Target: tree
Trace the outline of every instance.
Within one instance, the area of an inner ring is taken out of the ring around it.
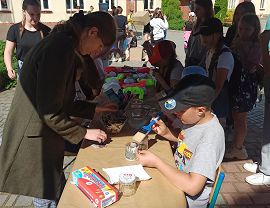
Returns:
[[[221,19],[219,20],[223,23],[227,13],[228,0],[216,0],[215,3],[214,7],[215,15],[216,18]]]
[[[166,16],[169,24],[169,28],[172,29],[178,30],[182,29],[184,22],[182,18],[182,13],[179,8],[179,0],[162,0],[162,10]]]

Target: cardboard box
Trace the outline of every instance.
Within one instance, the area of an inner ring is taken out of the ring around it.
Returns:
[[[130,48],[129,60],[132,61],[140,61],[142,60],[143,48],[141,47],[133,47],[135,48]]]
[[[72,178],[73,178],[72,182],[90,199],[94,206],[99,208],[103,208],[110,205],[118,200],[118,190],[112,186],[98,173],[89,167],[87,166],[85,167],[72,172]]]
[[[135,13],[132,16],[132,20],[134,25],[146,25],[150,22],[150,18],[149,13],[148,11],[139,11]]]

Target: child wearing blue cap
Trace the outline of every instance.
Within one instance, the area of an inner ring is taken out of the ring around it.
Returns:
[[[140,163],[144,166],[157,168],[168,180],[178,188],[185,192],[187,201],[189,207],[203,208],[207,207],[209,198],[216,175],[216,171],[223,159],[225,148],[225,139],[223,129],[215,115],[211,113],[211,104],[215,97],[215,85],[207,76],[195,74],[185,76],[168,96],[162,99],[159,103],[163,111],[174,114],[183,124],[183,128],[178,137],[172,133],[162,120],[158,120],[153,129],[156,133],[168,140],[179,143],[174,155],[176,167],[172,167],[151,152],[151,149],[147,151],[139,151],[137,156]]]

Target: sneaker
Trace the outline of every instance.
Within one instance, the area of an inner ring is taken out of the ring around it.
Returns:
[[[254,174],[245,178],[246,182],[252,185],[270,185],[270,176],[268,176],[262,173],[258,173]]]
[[[239,149],[235,147],[229,148],[225,153],[225,154],[224,158],[229,159],[235,159],[244,160],[248,158],[248,155],[246,150],[244,146],[240,149]]]
[[[113,57],[111,60],[113,62],[117,62],[119,60]]]
[[[243,166],[244,169],[250,172],[254,173],[258,173],[259,171],[259,165],[256,163],[245,163]]]

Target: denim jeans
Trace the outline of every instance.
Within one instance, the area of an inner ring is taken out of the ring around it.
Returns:
[[[22,69],[23,61],[18,60],[18,77],[19,79]]]
[[[45,199],[35,198],[33,200],[33,204],[35,208],[56,208],[57,204],[56,206],[56,201],[52,200]]]
[[[264,86],[265,100],[264,117],[263,136],[263,140],[261,154],[261,164],[259,168],[261,172],[262,172],[266,175],[269,175],[270,177],[270,77],[266,77],[264,80]]]

